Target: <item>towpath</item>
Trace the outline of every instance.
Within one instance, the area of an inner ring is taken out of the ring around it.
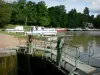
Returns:
[[[1,34],[0,32],[0,48],[6,48],[11,47],[22,44],[23,42],[25,45],[26,40],[24,39],[19,38],[5,34]]]

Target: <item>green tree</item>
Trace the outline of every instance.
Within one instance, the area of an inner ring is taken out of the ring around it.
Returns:
[[[84,22],[89,22],[89,8],[85,7],[84,11],[83,9],[84,17]]]
[[[28,3],[27,1],[25,12],[26,10],[26,15],[28,24],[31,25],[36,25],[37,23],[37,13],[36,4],[34,2],[30,1]]]
[[[45,2],[41,1],[39,3],[38,1],[37,8],[37,24],[43,26],[48,26],[50,23],[50,19],[48,15],[48,10],[46,5]]]
[[[92,23],[93,23],[94,17],[94,15],[90,15],[92,16],[89,16],[89,22]]]
[[[18,12],[17,17],[19,24],[23,24],[24,26],[26,18],[26,13],[25,9],[26,5],[26,0],[19,0],[18,3]]]
[[[11,5],[11,12],[12,10],[11,18],[11,22],[12,24],[16,24],[18,20],[17,19],[18,9],[19,11],[17,2],[14,1]]]
[[[17,2],[13,2],[12,7],[12,12],[11,23],[16,24],[20,24],[24,25],[25,24],[26,16],[25,5],[26,7],[26,0],[20,0]]]
[[[85,27],[84,24],[88,22],[94,23],[94,24],[96,28],[100,26],[99,25],[100,15],[98,15],[98,16],[94,18],[94,15],[91,15],[90,17],[89,12],[89,8],[87,7],[85,7],[84,11],[83,9],[83,14],[81,13],[77,13],[76,9],[73,9],[67,13],[66,14],[65,6],[63,5],[56,6],[48,8],[47,7],[44,1],[41,1],[36,4],[35,2],[23,0],[18,0],[18,2],[14,2],[10,4],[3,2],[5,1],[0,0],[0,26],[5,26],[3,25],[9,23],[11,17],[11,23],[13,24],[32,25],[46,26],[59,27],[68,27],[73,28],[80,27],[84,28]]]
[[[0,27],[4,27],[6,24],[10,22],[11,13],[10,6],[7,2],[6,4],[3,0],[0,0]]]
[[[50,25],[54,27],[66,27],[68,22],[67,20],[67,16],[66,12],[65,7],[64,5],[60,5],[60,6],[51,7],[48,9],[49,13],[49,14],[51,21]]]
[[[76,27],[84,28],[85,27],[84,24],[84,18],[85,20],[84,14],[80,13],[77,13],[76,20],[75,18],[76,23]]]
[[[84,12],[85,15],[89,15],[89,8],[85,7]]]
[[[94,18],[94,22],[93,22],[95,27],[98,28],[100,28],[100,15],[98,15]]]
[[[68,16],[68,27],[73,28],[77,27],[76,26],[76,19],[77,13],[76,9],[71,9],[73,10],[69,11]]]

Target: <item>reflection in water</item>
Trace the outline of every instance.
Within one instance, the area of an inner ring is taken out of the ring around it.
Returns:
[[[78,47],[78,49],[80,52],[80,58],[79,59],[85,63],[87,64],[91,64],[89,65],[100,67],[100,63],[99,65],[100,59],[100,31],[83,31],[81,32],[77,31],[69,32],[71,31],[67,32],[67,34],[69,34],[74,35],[70,43],[71,44]],[[67,50],[66,48],[68,54],[74,57],[76,56],[76,52],[75,48],[70,46],[66,46]],[[100,68],[97,68],[97,72],[100,72]],[[90,59],[89,57],[90,55]]]

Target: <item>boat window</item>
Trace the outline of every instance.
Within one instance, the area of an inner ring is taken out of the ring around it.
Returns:
[[[44,30],[44,27],[42,27],[42,30]]]
[[[33,31],[33,27],[32,26],[31,31]]]
[[[38,29],[37,25],[36,27],[35,27],[37,31]]]

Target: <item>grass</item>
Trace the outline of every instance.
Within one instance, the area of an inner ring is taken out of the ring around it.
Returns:
[[[10,28],[12,29],[16,27],[17,26],[23,26],[25,31],[28,31],[30,27],[31,26],[29,26],[17,25],[8,24],[8,26],[7,24],[5,28],[7,29]]]
[[[14,36],[20,38],[27,38],[27,36],[25,36],[25,33],[9,33],[5,31],[2,31],[2,29],[0,29],[0,33],[9,35]],[[40,40],[45,40],[47,39],[43,36],[34,35],[34,38],[38,39],[36,40],[42,39]]]
[[[16,27],[16,25],[9,24],[5,26],[6,29],[11,28],[11,29]]]
[[[9,33],[5,31],[1,31],[7,29],[9,29],[7,28],[13,29],[17,26],[22,26],[22,25],[15,25],[9,24],[7,25],[6,26],[6,27],[2,29],[0,29],[0,33],[9,35],[14,36],[20,38],[26,38],[25,34],[23,33]],[[30,27],[28,26],[23,26],[24,28],[25,31],[28,31]]]
[[[25,31],[29,31],[30,27],[30,26],[17,25],[7,24],[9,25],[5,25],[7,26],[3,29],[0,29],[0,33],[9,35],[14,36],[20,38],[26,38],[25,34],[23,33],[9,33],[5,31],[1,31],[7,29],[9,29],[7,28],[13,29],[17,26],[23,26]],[[45,39],[43,38],[45,37],[41,36],[34,35],[34,38],[41,39]]]
[[[9,35],[14,36],[20,38],[26,38],[25,34],[19,33],[9,33],[5,31],[2,31],[2,29],[0,29],[0,33]]]

